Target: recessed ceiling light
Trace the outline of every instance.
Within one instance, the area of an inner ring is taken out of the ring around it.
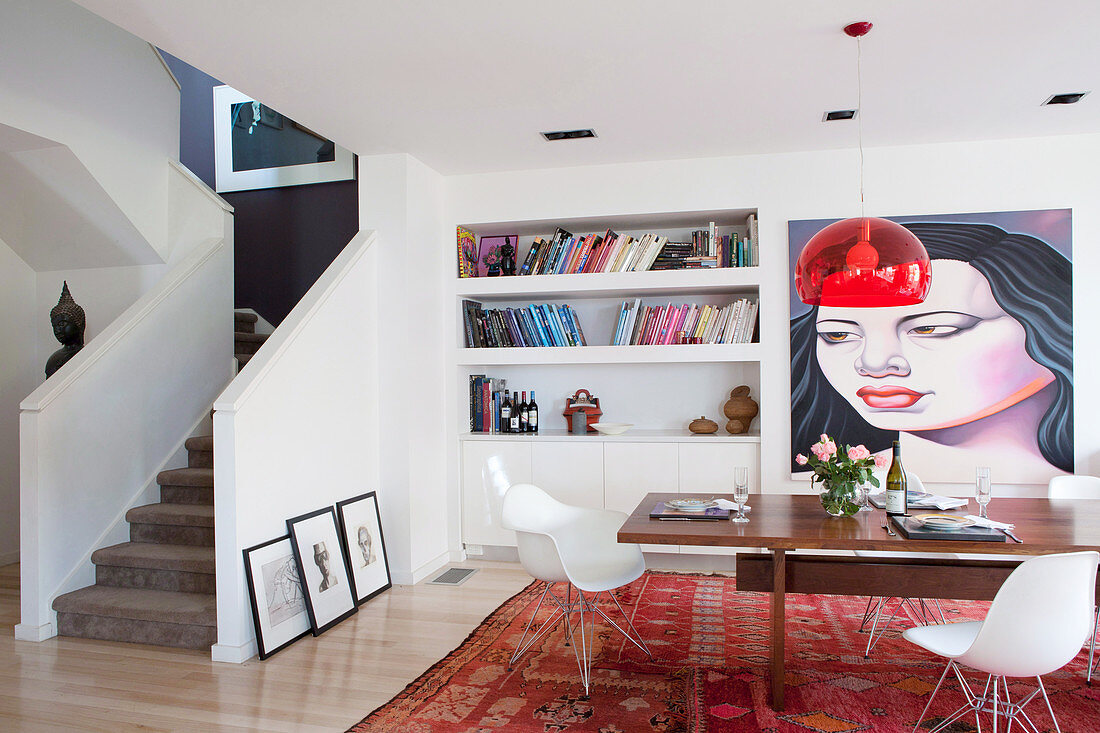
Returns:
[[[595,138],[596,135],[592,129],[577,129],[577,130],[542,132],[541,135],[548,141],[568,140],[586,138]]]
[[[1044,101],[1042,105],[1059,105],[1072,104],[1076,103],[1090,92],[1086,91],[1084,92],[1055,94]]]
[[[837,110],[824,113],[822,121],[850,120],[856,117],[858,110],[854,109],[850,109],[846,110]]]

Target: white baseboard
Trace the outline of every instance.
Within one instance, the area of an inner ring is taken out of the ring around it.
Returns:
[[[18,563],[19,561],[19,549],[5,553],[0,553],[0,566]]]
[[[57,635],[56,627],[54,623],[48,623],[35,626],[27,624],[20,623],[15,625],[14,630],[15,639],[23,641],[40,642],[53,637]]]
[[[241,664],[258,655],[258,646],[254,639],[244,644],[238,646],[222,644],[216,644],[211,647],[211,661],[227,663]]]

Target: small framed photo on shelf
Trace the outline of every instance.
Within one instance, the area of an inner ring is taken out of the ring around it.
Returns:
[[[336,503],[336,508],[340,526],[340,533],[349,562],[356,603],[361,604],[391,587],[391,582],[376,493],[371,492]]]
[[[512,234],[500,236],[483,236],[480,241],[477,272],[478,277],[505,275],[515,275],[515,263],[518,235]]]
[[[334,511],[332,507],[322,509],[287,520],[287,524],[302,585],[311,627],[315,637],[357,611],[342,543],[340,539]]]
[[[265,659],[309,633],[311,628],[298,568],[289,536],[283,536],[243,550],[245,569],[260,660]]]

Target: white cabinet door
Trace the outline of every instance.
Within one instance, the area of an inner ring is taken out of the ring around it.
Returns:
[[[594,508],[604,508],[604,454],[602,442],[585,443],[577,441],[561,442],[540,442],[532,444],[532,482],[565,504]]]
[[[517,483],[530,483],[532,476],[532,447],[530,443],[498,441],[467,441],[463,443],[462,465],[463,525],[463,541],[468,544],[516,546],[515,532],[501,528],[501,507],[505,493],[510,486]]]
[[[679,473],[680,493],[687,495],[708,497],[717,493],[732,494],[733,467],[746,465],[748,472],[749,490],[751,494],[759,494],[759,445],[755,443],[698,443],[679,443]],[[686,554],[734,555],[739,548],[682,546],[681,551]]]
[[[604,485],[605,507],[631,514],[648,492],[677,492],[679,485],[677,444],[645,443],[622,443],[609,441],[604,444]],[[644,551],[673,553],[678,552],[678,547],[673,545],[641,545]]]

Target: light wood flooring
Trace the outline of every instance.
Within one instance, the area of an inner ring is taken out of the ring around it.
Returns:
[[[396,586],[362,606],[358,613],[317,638],[305,637],[264,662],[254,659],[242,665],[214,663],[206,652],[57,637],[40,643],[14,641],[13,628],[19,617],[18,565],[0,566],[0,731],[343,731],[398,693],[404,686],[462,642],[484,617],[532,580],[517,563],[466,562],[462,566],[480,570],[460,587],[428,585]]]

